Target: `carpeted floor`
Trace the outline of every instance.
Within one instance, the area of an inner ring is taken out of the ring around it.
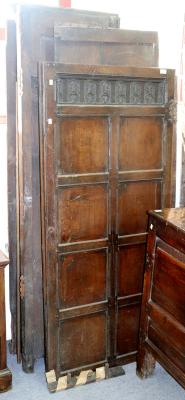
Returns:
[[[106,399],[111,400],[179,400],[185,400],[185,392],[177,382],[172,378],[158,365],[153,376],[145,380],[140,380],[135,373],[135,364],[131,364],[124,366],[126,375],[120,377],[102,381],[97,383],[90,384],[76,388],[52,394],[49,393],[46,384],[44,373],[44,364],[42,359],[35,364],[35,374],[24,374],[20,365],[16,364],[16,356],[8,356],[8,365],[13,374],[13,389],[6,393],[0,395],[1,400],[34,400],[46,400],[50,399],[63,400],[102,400]]]

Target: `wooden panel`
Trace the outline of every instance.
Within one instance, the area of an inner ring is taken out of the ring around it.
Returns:
[[[42,65],[41,92],[44,96],[43,103],[45,118],[41,143],[43,161],[42,192],[42,220],[45,257],[44,269],[45,273],[44,285],[46,326],[47,369],[57,369],[60,373],[66,369],[87,368],[88,363],[108,362],[114,365],[125,361],[133,361],[137,351],[138,332],[142,286],[142,279],[147,223],[147,210],[151,208],[159,208],[166,189],[166,178],[171,180],[171,172],[165,172],[167,152],[162,149],[162,143],[167,140],[165,97],[168,89],[166,75],[155,69],[145,70],[121,67],[54,64]],[[98,324],[104,334],[104,339],[96,337],[96,326],[91,326],[96,340],[97,351],[94,358],[88,357],[89,349],[85,333],[89,328],[91,318],[102,315]],[[123,157],[119,140],[126,133],[129,144],[130,156]],[[82,340],[84,345],[79,354],[73,354],[78,345],[75,341],[75,331]],[[131,148],[131,131],[135,132],[137,144],[132,155]],[[132,129],[128,133],[122,125],[123,120],[131,121]],[[154,153],[150,152],[146,164],[143,155],[150,146],[154,147]],[[137,159],[137,165],[128,164],[133,157]],[[124,166],[123,172],[119,170],[119,157]],[[60,368],[63,352],[65,364]],[[145,96],[149,86],[152,94]],[[129,88],[124,98],[124,87]],[[108,263],[105,256],[105,250],[108,256]],[[90,153],[91,162],[87,159]],[[60,320],[60,330],[57,328]],[[146,100],[148,105],[144,106]]]
[[[169,358],[178,367],[183,371],[184,369],[184,359],[185,355],[184,348],[182,352],[179,352],[178,348],[170,341],[171,337],[168,336],[168,332],[167,331],[165,335],[163,331],[161,331],[157,330],[155,326],[154,327],[152,323],[149,324],[148,334],[149,340]]]
[[[149,182],[145,182],[133,182],[120,184],[119,195],[119,214],[118,218],[119,228],[119,235],[136,234],[136,233],[145,232],[147,229],[147,211],[151,209],[161,209],[161,186],[160,182]]]
[[[19,235],[18,224],[19,226],[18,215],[18,191],[17,180],[18,172],[16,168],[17,164],[17,159],[18,153],[17,149],[16,128],[17,120],[16,99],[17,95],[16,90],[17,66],[16,43],[16,25],[14,21],[7,21],[7,34],[6,57],[7,88],[7,169],[8,191],[8,224],[9,228],[8,232],[10,267],[9,271],[10,293],[10,308],[12,321],[11,328],[12,339],[11,344],[11,351],[18,354],[18,360],[20,357],[20,339],[19,331],[16,327],[19,322],[19,307],[17,307],[17,276],[19,276],[19,256],[18,251]]]
[[[136,304],[127,307],[123,307],[119,309],[118,314],[117,338],[117,353],[120,355],[129,353],[133,352],[137,350],[138,340],[139,325],[140,309],[140,305]]]
[[[154,79],[149,82],[146,78],[142,79],[140,78],[130,81],[125,77],[123,76],[118,77],[104,76],[104,78],[92,76],[90,80],[89,77],[78,77],[74,75],[70,78],[63,76],[56,80],[56,97],[57,105],[68,104],[78,104],[85,105],[89,104],[94,105],[94,104],[101,105],[127,105],[125,104],[134,105],[148,105],[146,104],[155,105],[161,105],[165,103],[166,82],[161,74],[158,80]],[[71,70],[74,66],[74,73],[76,67],[71,64]],[[120,75],[120,70],[117,66],[118,75]]]
[[[71,63],[83,63],[91,65],[96,64],[129,65],[153,67],[158,66],[158,36],[156,32],[111,29],[99,29],[89,28],[85,30],[81,27],[63,27],[60,25],[55,24],[55,35],[56,57],[57,62],[63,63],[68,62],[70,55]]]
[[[185,281],[185,251],[184,244],[185,226],[184,221],[185,209],[166,209],[159,211],[151,211],[149,214],[149,231],[147,243],[147,249],[145,275],[140,328],[140,335],[137,368],[138,374],[142,377],[147,377],[152,373],[155,365],[155,361],[160,362],[165,369],[185,388],[185,365],[184,360],[185,354],[184,350],[185,342],[185,309],[184,305]]]
[[[107,277],[107,255],[105,250],[85,252],[69,254],[61,257],[61,261],[59,263],[59,299],[60,297],[59,307],[64,308],[83,305],[102,301],[106,299],[107,287],[106,281]]]
[[[96,314],[98,315],[85,316],[85,317],[68,320],[62,323],[60,331],[60,343],[59,341],[60,349],[60,359],[61,371],[79,367],[90,364],[97,363],[97,361],[102,361],[106,359],[106,318],[104,314]]]
[[[158,247],[157,246],[156,255],[156,261],[154,269],[153,286],[151,296],[152,300],[161,306],[167,311],[171,314],[175,316],[178,321],[185,325],[185,267],[185,263],[184,263]]]
[[[102,238],[107,236],[108,232],[107,231],[107,190],[105,185],[99,185],[93,186],[85,186],[66,188],[59,192],[58,208],[59,228],[59,238],[60,242],[65,243],[82,240],[89,240]]]
[[[141,244],[137,245],[124,246],[119,248],[118,259],[118,274],[117,276],[118,294],[119,297],[127,296],[142,292],[143,280],[144,263],[145,257],[145,244]]]
[[[18,71],[19,102],[18,103],[19,138],[20,156],[19,165],[20,183],[19,187],[20,193],[20,216],[21,236],[18,245],[21,250],[21,273],[24,274],[26,287],[24,300],[22,301],[21,316],[21,328],[15,316],[13,323],[13,328],[16,329],[16,322],[19,333],[21,333],[21,348],[24,371],[33,371],[34,360],[42,356],[44,352],[42,276],[41,238],[40,215],[40,172],[39,147],[38,94],[38,63],[42,61],[55,61],[54,38],[54,24],[73,26],[94,27],[108,28],[112,27],[119,28],[119,17],[114,14],[91,12],[80,10],[66,9],[50,7],[32,6],[26,6],[22,5],[19,9],[16,22],[17,28],[17,49],[18,55],[17,59]],[[16,308],[16,287],[19,274],[13,280],[10,288],[11,292],[11,309]],[[10,92],[13,101],[15,101],[15,96]],[[67,61],[71,62],[71,52]],[[11,225],[9,230],[11,231],[11,226],[15,229],[15,225]],[[15,189],[13,193],[15,198]],[[15,162],[13,167],[15,170]]]
[[[161,118],[146,118],[122,118],[120,126],[119,151],[119,168],[124,171],[131,170],[139,170],[158,169],[162,167],[162,122]]]
[[[108,157],[109,141],[108,122],[106,119],[88,118],[69,118],[67,119],[62,119],[60,127],[60,141],[59,168],[61,173],[66,174],[77,174],[84,173],[103,172],[108,170]]]

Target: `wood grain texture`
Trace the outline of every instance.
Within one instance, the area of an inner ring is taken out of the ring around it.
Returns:
[[[17,76],[17,65],[16,42],[16,25],[14,21],[8,21],[7,26],[7,37],[6,56],[7,90],[7,150],[8,148],[7,157],[8,158],[7,165],[8,187],[8,203],[9,247],[10,267],[9,271],[10,291],[10,307],[12,322],[12,329],[11,352],[19,354],[19,340],[17,336],[17,322],[18,318],[17,295],[17,276],[19,276],[19,258],[17,253],[19,245],[18,216],[18,195],[17,191],[18,187],[17,178],[18,173],[17,168],[17,146],[16,131],[17,117],[16,119],[17,112],[16,107],[17,90],[16,86]]]
[[[6,326],[5,305],[5,288],[4,273],[4,269],[9,262],[9,260],[0,250],[0,316],[1,314],[0,323],[0,392],[4,392],[10,389],[11,388],[12,380],[12,376],[10,371],[7,367],[6,341]]]
[[[77,75],[89,80],[95,79],[101,75],[107,79],[115,79],[118,73],[130,81],[143,77],[148,82],[159,75],[159,70],[135,69],[125,67],[64,65],[48,63],[41,65],[40,89],[43,95],[40,111],[42,124],[41,137],[42,171],[42,217],[44,260],[44,285],[47,370],[55,369],[57,377],[67,372],[96,366],[107,361],[111,366],[133,361],[136,357],[138,344],[138,336],[147,228],[147,209],[160,208],[165,200],[165,182],[172,179],[171,170],[166,170],[166,157],[172,157],[173,148],[169,146],[170,152],[163,152],[163,143],[166,133],[166,103],[159,110],[158,105],[144,108],[139,104],[131,106],[93,105],[84,106],[79,104],[59,106],[55,96],[56,88],[49,84],[50,80],[59,85],[65,74],[73,83]],[[86,337],[88,331],[90,340],[96,348],[93,356]],[[96,317],[93,339],[89,330],[92,320]],[[76,96],[79,87],[75,84],[71,95]],[[65,145],[69,151],[63,157]],[[130,135],[137,144],[132,146]],[[107,85],[103,88],[107,93]],[[99,341],[96,335],[99,331]],[[146,149],[149,154],[145,157]],[[94,275],[90,274],[93,268]]]
[[[35,6],[20,6],[16,22],[17,34],[18,97],[18,135],[19,141],[18,145],[19,149],[19,182],[20,230],[20,239],[18,245],[20,249],[20,274],[24,275],[25,287],[25,296],[21,303],[21,324],[14,318],[13,325],[13,329],[16,330],[16,325],[21,337],[21,350],[24,370],[28,372],[33,371],[34,364],[34,360],[42,356],[44,351],[43,313],[42,280],[41,240],[40,205],[40,165],[39,142],[39,130],[38,107],[39,103],[38,92],[38,63],[41,61],[55,61],[54,36],[54,25],[57,24],[72,26],[92,26],[104,28],[113,27],[119,27],[119,17],[115,14],[89,12],[81,10],[66,9]],[[15,300],[17,295],[16,287],[19,276],[11,278],[11,308],[16,308]],[[68,61],[70,63],[70,54]]]
[[[160,212],[149,212],[149,234],[148,238],[144,290],[141,315],[140,334],[140,340],[137,367],[138,374],[142,377],[146,377],[152,372],[149,365],[147,365],[146,360],[150,354],[153,360],[160,362],[165,369],[185,388],[185,375],[184,354],[185,332],[184,305],[185,269],[185,251],[184,246],[180,247],[180,243],[184,241],[184,226],[185,209],[165,209]]]

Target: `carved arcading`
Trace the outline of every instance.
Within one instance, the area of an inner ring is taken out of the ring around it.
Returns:
[[[73,77],[69,78],[64,77],[56,79],[56,98],[57,104],[63,104],[112,105],[165,105],[165,99],[166,83],[164,79],[153,80],[151,79],[133,79],[123,78],[113,79],[107,78],[102,80],[101,78],[83,78]]]

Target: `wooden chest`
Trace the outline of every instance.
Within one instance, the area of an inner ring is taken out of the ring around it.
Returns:
[[[4,270],[6,266],[9,262],[8,258],[0,251],[0,392],[2,392],[6,391],[11,388],[12,380],[12,376],[10,371],[7,367],[6,354],[6,328],[5,307],[5,291],[4,274]]]
[[[141,377],[145,377],[152,373],[156,359],[185,389],[185,208],[167,209],[149,213],[149,233],[147,247],[146,263],[144,285],[140,330],[140,340],[137,367],[137,372]]]

